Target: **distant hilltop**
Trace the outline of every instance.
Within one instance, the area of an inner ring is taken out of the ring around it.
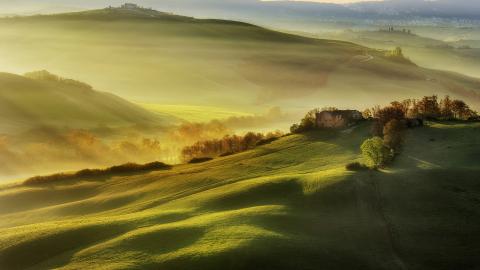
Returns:
[[[111,20],[134,19],[157,19],[167,21],[191,21],[195,19],[192,17],[177,15],[172,13],[159,11],[149,7],[145,7],[132,3],[126,3],[119,6],[110,6],[101,9],[87,10],[82,11],[52,14],[48,14],[44,15],[40,14],[31,16],[21,16],[16,18],[22,18],[31,19],[40,18],[51,19],[55,18],[72,19],[101,20]]]
[[[131,10],[154,10],[151,8],[146,8],[138,5],[134,3],[125,3],[118,7],[109,6],[108,9],[114,9]]]
[[[122,5],[121,8],[128,9],[136,9],[141,7],[136,4],[130,3],[126,3]]]

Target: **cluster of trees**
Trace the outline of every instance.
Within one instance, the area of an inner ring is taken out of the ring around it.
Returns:
[[[406,118],[418,118],[430,120],[467,120],[477,118],[478,116],[477,112],[473,111],[464,101],[457,99],[453,99],[447,95],[443,99],[439,99],[436,95],[431,96],[426,96],[421,99],[408,99],[401,101],[397,101],[391,102],[390,106],[382,109],[379,105],[363,112],[364,118],[369,118],[380,119],[384,116],[392,113],[396,113],[397,117]]]
[[[407,64],[414,65],[414,64],[409,58],[405,57],[405,56],[401,47],[396,47],[395,49],[388,51],[385,52],[385,57],[386,57],[391,60],[402,64]]]
[[[421,102],[417,102],[414,100],[405,100],[401,102],[395,101],[388,106],[382,108],[379,106],[364,111],[362,115],[366,118],[373,118],[372,133],[374,137],[366,140],[361,147],[362,153],[369,166],[374,168],[383,167],[393,160],[400,150],[405,138],[405,131],[408,126],[412,126],[411,120],[406,119],[409,111],[418,109],[418,103],[430,101],[430,97],[425,97]],[[423,125],[423,120],[415,120],[418,121],[415,125]]]
[[[382,127],[382,135],[377,135],[372,138],[366,140],[361,146],[362,154],[367,162],[367,165],[373,168],[383,167],[392,161],[394,158],[400,151],[404,141],[405,137],[406,124],[404,120],[391,119]]]
[[[38,176],[32,177],[24,181],[23,185],[33,185],[46,184],[55,182],[75,179],[82,178],[100,177],[109,176],[115,174],[126,174],[133,173],[154,171],[161,170],[167,170],[173,167],[162,162],[152,162],[150,163],[144,164],[128,163],[116,166],[109,167],[104,169],[86,169],[70,174],[66,174],[62,173],[45,176]]]
[[[220,139],[215,139],[200,141],[190,146],[184,147],[181,154],[184,161],[188,161],[197,158],[221,156],[224,156],[245,151],[274,140],[284,135],[279,131],[274,132],[270,132],[266,134],[250,132],[246,133],[244,136],[232,135],[228,135]]]
[[[397,32],[409,34],[412,34],[412,31],[409,29],[404,29],[406,28],[400,29],[396,29],[393,27],[388,27],[388,29],[387,30],[383,30],[383,31],[392,32]]]
[[[91,85],[86,84],[86,83],[71,79],[64,78],[51,73],[45,70],[40,70],[42,71],[36,71],[25,73],[24,76],[31,79],[52,82],[60,83],[71,86],[80,88],[89,89],[93,89]]]
[[[387,57],[402,57],[402,58],[404,57],[403,50],[402,51],[401,47],[396,47],[396,48],[390,51],[387,51],[386,54]]]
[[[316,114],[321,112],[324,111],[338,111],[338,107],[325,107],[320,110],[321,109],[317,108],[311,110],[301,119],[300,123],[292,125],[290,128],[290,132],[293,134],[298,134],[313,130],[317,128],[316,119]]]
[[[389,106],[382,108],[378,106],[368,109],[363,112],[363,117],[374,119],[372,127],[372,133],[374,137],[365,141],[361,147],[362,152],[370,167],[383,167],[393,160],[396,155],[400,152],[405,136],[405,131],[407,127],[413,127],[423,125],[423,119],[434,120],[466,120],[478,117],[477,113],[472,110],[463,100],[453,99],[447,96],[440,100],[435,96],[426,96],[419,100],[413,99],[408,99],[400,102],[398,101],[391,102]]]

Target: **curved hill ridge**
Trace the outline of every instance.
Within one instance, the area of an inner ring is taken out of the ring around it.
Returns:
[[[191,17],[177,15],[169,13],[162,12],[155,10],[147,8],[137,6],[135,7],[110,7],[103,9],[87,11],[74,12],[68,13],[64,13],[60,15],[53,15],[54,16],[60,16],[64,18],[75,19],[103,20],[122,19],[130,19],[134,18],[139,19],[153,19],[171,21],[185,21],[187,22],[195,19]],[[52,15],[42,15],[32,16],[35,17],[51,18]]]
[[[385,172],[348,172],[343,168],[346,163],[360,159],[359,146],[369,135],[369,125],[363,125],[348,133],[326,131],[285,137],[271,144],[250,151],[201,164],[177,166],[168,171],[137,175],[79,179],[31,187],[19,185],[0,187],[0,265],[7,269],[80,269],[101,267],[108,269],[224,269],[226,264],[231,269],[316,269],[320,265],[328,269],[435,269],[470,268],[479,264],[478,251],[478,234],[480,186],[476,180],[480,169],[475,159],[479,154],[480,124],[434,123],[427,127],[409,131],[406,146],[392,170]]]
[[[139,125],[160,125],[162,118],[156,115],[113,94],[92,90],[88,85],[70,80],[63,81],[57,81],[37,79],[32,79],[22,76],[6,73],[0,73],[0,119],[2,126],[3,132],[19,130],[45,126],[79,128],[93,128],[101,126],[109,126],[113,127]]]
[[[141,15],[142,19],[126,16],[116,9],[104,9],[77,13],[0,19],[0,38],[5,41],[0,44],[0,54],[5,64],[22,70],[31,69],[40,66],[53,70],[62,70],[66,76],[75,77],[81,75],[82,79],[101,89],[114,89],[117,95],[144,103],[190,104],[238,108],[255,110],[259,105],[270,106],[294,107],[303,110],[334,104],[345,107],[355,107],[363,103],[365,107],[389,102],[396,99],[419,97],[436,93],[440,95],[448,94],[468,100],[475,108],[480,106],[479,90],[480,80],[422,68],[404,61],[396,61],[385,56],[385,52],[370,49],[351,43],[332,40],[319,40],[287,34],[244,23],[218,20],[202,20],[189,18],[180,20],[146,19],[150,16]]]

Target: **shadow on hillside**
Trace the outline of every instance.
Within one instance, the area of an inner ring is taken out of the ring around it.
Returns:
[[[178,254],[164,262],[156,263],[151,260],[138,261],[138,268],[147,269],[316,269],[320,266],[327,269],[402,269],[399,262],[422,269],[451,269],[458,265],[465,270],[480,263],[476,252],[479,248],[480,236],[477,225],[480,221],[480,186],[477,180],[478,170],[457,169],[413,170],[392,173],[372,172],[359,172],[346,175],[337,181],[324,183],[318,179],[320,185],[314,192],[304,193],[304,180],[295,178],[263,183],[221,194],[203,203],[198,210],[197,215],[215,212],[269,205],[285,206],[285,211],[268,214],[242,215],[204,227],[150,227],[187,219],[196,215],[175,215],[169,218],[154,218],[121,224],[94,225],[68,230],[8,248],[0,253],[0,265],[13,269],[20,269],[43,263],[37,269],[46,269],[64,266],[72,261],[72,256],[79,251],[142,227],[135,236],[119,242],[110,248],[99,250],[97,259],[111,257],[118,253],[138,252],[147,257],[169,254]],[[228,245],[230,241],[243,244],[221,251],[204,251],[194,256],[189,253],[178,252],[204,245],[202,238],[208,233],[203,229],[222,230],[245,225],[272,232],[279,236],[257,234],[221,234],[224,238],[212,240],[212,250],[217,246]],[[83,254],[81,260],[95,261],[94,254]]]
[[[188,214],[182,214],[175,213],[154,217],[150,217],[145,220],[123,221],[117,222],[113,221],[106,223],[99,222],[80,226],[65,230],[59,226],[59,231],[52,231],[38,238],[23,242],[0,251],[0,266],[13,270],[18,269],[24,269],[30,267],[37,269],[52,269],[62,267],[71,262],[75,254],[85,249],[121,236],[136,229],[143,227],[153,226],[158,224],[174,222],[188,218]],[[177,249],[190,244],[201,236],[201,232],[195,231],[180,232],[173,229],[169,235],[163,234],[162,239],[157,239],[144,234],[144,238],[135,238],[131,244],[139,250],[157,252],[160,250],[166,252]],[[165,241],[170,239],[168,243]]]
[[[299,200],[303,197],[303,192],[302,187],[294,177],[294,179],[275,182],[268,182],[234,191],[221,194],[203,203],[200,209],[203,211],[208,211],[212,210],[217,211],[221,211],[232,210],[264,205],[289,205]]]
[[[286,214],[266,214],[242,217],[240,223],[260,228],[281,235],[282,237],[257,236],[248,239],[248,243],[220,253],[192,257],[186,256],[178,257],[161,264],[146,264],[141,266],[142,269],[247,269],[316,269],[320,266],[326,269],[377,269],[379,265],[393,264],[388,252],[382,251],[388,248],[383,234],[378,233],[382,228],[376,215],[369,212],[363,216],[358,213],[358,200],[364,197],[373,200],[367,191],[361,191],[367,195],[358,196],[357,177],[369,177],[367,173],[361,173],[347,176],[342,180],[325,186],[312,194],[305,194],[300,179],[295,179],[266,183],[234,193],[228,193],[210,200],[201,207],[201,212],[236,210],[258,206],[273,205],[286,205]],[[380,251],[365,250],[365,242],[369,244]],[[222,242],[229,239],[218,239]],[[364,203],[369,205],[370,201]]]
[[[109,224],[107,225],[94,225],[78,227],[74,229],[63,231],[59,230],[58,232],[41,236],[38,238],[15,245],[10,246],[9,248],[3,249],[0,253],[0,266],[13,270],[18,269],[25,269],[36,265],[51,259],[59,263],[68,262],[69,258],[73,253],[72,250],[76,250],[80,247],[86,247],[100,241],[103,241],[127,231],[129,227],[124,224]],[[60,261],[54,259],[58,256]],[[43,268],[48,269],[49,267]]]
[[[192,269],[192,265],[207,269],[246,269],[260,265],[262,269],[316,269],[320,264],[327,269],[402,269],[402,265],[415,265],[422,269],[451,269],[455,266],[463,266],[468,269],[480,262],[475,252],[479,247],[480,234],[476,225],[480,220],[480,214],[477,210],[480,205],[480,185],[475,181],[478,170],[413,170],[395,173],[362,172],[347,176],[342,180],[326,186],[311,194],[303,194],[301,183],[292,179],[282,183],[273,183],[251,189],[252,194],[248,197],[247,192],[222,197],[205,205],[209,209],[235,209],[265,205],[284,205],[288,211],[284,214],[266,215],[245,217],[244,222],[279,234],[286,238],[253,238],[247,245],[219,254],[196,258],[182,257],[160,265],[170,268]],[[449,256],[436,256],[439,254],[449,254]]]

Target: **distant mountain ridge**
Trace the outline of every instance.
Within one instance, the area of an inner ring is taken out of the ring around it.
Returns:
[[[450,17],[476,19],[480,19],[480,2],[472,0],[440,0],[436,1],[416,0],[389,0],[391,1],[375,2],[365,2],[348,5],[348,7],[357,12],[371,14],[385,15],[389,16],[390,15],[402,17],[406,16],[427,17]]]
[[[348,4],[339,4],[293,1],[271,1],[249,0],[245,1],[233,0],[165,0],[161,1],[147,0],[140,0],[134,2],[141,6],[204,17],[220,17],[234,19],[263,19],[255,16],[265,16],[274,18],[280,14],[284,18],[292,18],[297,17],[305,19],[318,19],[318,16],[325,17],[342,17],[376,19],[392,19],[391,15],[397,18],[413,17],[422,18],[451,18],[480,19],[480,2],[473,0],[440,0],[436,1],[418,0],[399,0],[377,1]],[[47,13],[57,5],[61,5],[63,9],[70,6],[72,10],[99,8],[110,5],[120,6],[125,1],[81,1],[66,1],[54,0],[38,2],[39,1],[22,0],[24,1],[15,1],[14,7],[12,3],[0,3],[0,9],[7,13],[25,13],[30,12]]]

